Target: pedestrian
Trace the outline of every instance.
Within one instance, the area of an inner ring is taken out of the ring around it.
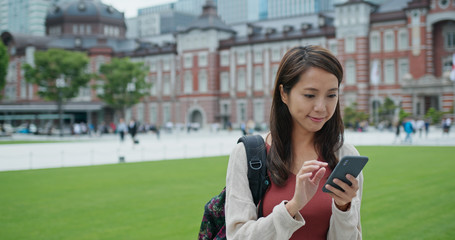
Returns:
[[[449,135],[451,124],[451,118],[449,117],[445,118],[444,117],[442,121],[443,135],[445,132],[448,136]]]
[[[412,121],[411,119],[407,119],[404,123],[404,125],[403,127],[406,134],[406,136],[404,140],[404,142],[412,143],[412,136],[411,136],[414,132],[415,131],[413,126]]]
[[[398,141],[399,143],[400,141],[399,142],[400,138],[400,130],[402,123],[400,120],[397,120],[395,124],[395,128],[396,128],[395,132],[395,136],[394,143]]]
[[[327,186],[332,193],[326,193],[322,191],[325,181],[341,158],[346,155],[359,155],[358,151],[351,145],[344,143],[344,131],[339,102],[339,90],[343,75],[343,70],[339,61],[326,49],[316,46],[294,47],[286,52],[279,66],[275,82],[270,118],[270,132],[264,135],[267,149],[267,167],[271,185],[262,200],[264,216],[258,219],[258,211],[253,201],[247,176],[246,152],[243,143],[238,144],[231,153],[227,169],[225,214],[227,239],[362,239],[360,220],[360,205],[362,193],[363,177],[362,173],[356,178],[346,175],[353,185],[337,182],[343,191]]]
[[[246,134],[247,136],[246,125],[243,121],[240,125],[240,130],[241,128],[242,133],[245,137]]]
[[[416,127],[419,133],[419,138],[423,137],[422,136],[422,133],[425,126],[425,121],[422,119],[418,119],[416,122]]]
[[[428,137],[430,123],[430,119],[427,118],[425,121],[425,133],[427,139]]]
[[[123,142],[124,140],[124,136],[125,134],[128,130],[127,126],[123,118],[120,118],[119,122],[117,126],[117,130],[119,134],[120,138],[120,141]]]
[[[138,125],[137,127],[137,122],[133,119],[131,119],[128,125],[128,131],[131,136],[133,143],[133,144],[137,144],[138,142],[135,137],[137,133]]]

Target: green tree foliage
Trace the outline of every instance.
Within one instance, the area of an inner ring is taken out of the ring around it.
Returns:
[[[61,91],[61,98],[63,102],[77,96],[79,92],[79,88],[87,85],[92,75],[86,72],[86,71],[89,60],[85,53],[75,52],[59,49],[50,49],[46,51],[36,51],[34,57],[34,66],[27,64],[24,65],[25,77],[28,82],[38,85],[39,88],[38,95],[46,100],[54,101],[58,101],[59,95],[59,90]],[[64,77],[65,85],[62,87],[57,89],[56,80],[61,77]]]
[[[101,81],[93,87],[103,90],[98,92],[98,97],[104,101],[108,105],[117,111],[121,111],[121,115],[124,117],[125,109],[137,104],[141,99],[148,94],[151,85],[144,80],[147,73],[144,63],[140,62],[133,62],[128,58],[113,58],[111,62],[100,67],[101,76],[100,77]]]
[[[444,112],[434,109],[436,108],[430,107],[425,115],[426,118],[430,118],[432,123],[435,124],[436,124],[440,123],[444,114],[446,114],[446,112]]]
[[[344,108],[344,118],[343,120],[346,127],[355,127],[356,123],[356,122],[360,122],[366,120],[368,120],[369,116],[369,115],[364,112],[357,111],[357,103],[354,102],[352,105]]]
[[[2,41],[0,41],[0,99],[3,97],[1,93],[5,86],[6,82],[6,78],[9,61],[9,58],[6,46],[4,45]]]

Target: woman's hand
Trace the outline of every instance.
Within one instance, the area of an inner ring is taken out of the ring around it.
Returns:
[[[333,193],[329,193],[334,200],[337,208],[342,211],[347,211],[353,198],[356,197],[359,186],[358,180],[350,174],[346,174],[346,178],[353,184],[350,186],[339,179],[335,178],[334,183],[344,190],[344,192],[328,184],[325,187]]]
[[[315,194],[319,185],[320,180],[322,179],[325,173],[327,164],[326,162],[322,162],[315,160],[305,162],[299,171],[296,176],[296,182],[294,195],[292,199],[286,204],[286,207],[291,216],[295,216],[312,198]]]

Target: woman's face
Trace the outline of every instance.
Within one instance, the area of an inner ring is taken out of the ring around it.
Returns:
[[[293,87],[287,95],[283,90],[282,84],[280,90],[282,101],[287,105],[293,120],[293,124],[294,130],[304,133],[314,133],[320,130],[323,126],[334,114],[338,100],[338,81],[336,76],[319,68],[312,67],[304,73],[300,75],[300,79]]]

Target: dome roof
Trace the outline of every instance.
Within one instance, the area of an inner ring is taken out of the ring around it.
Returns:
[[[64,17],[97,17],[114,19],[119,20],[124,20],[124,14],[111,6],[105,4],[98,0],[72,0],[74,1],[63,2],[65,3],[56,4],[48,9],[46,19],[52,19]]]

